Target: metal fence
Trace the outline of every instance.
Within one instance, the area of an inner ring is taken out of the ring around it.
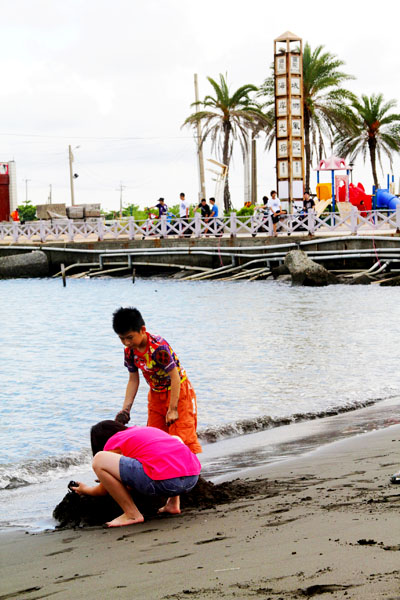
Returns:
[[[171,236],[182,238],[195,238],[233,236],[270,236],[274,234],[272,219],[270,215],[266,216],[261,212],[257,212],[250,217],[238,217],[236,213],[232,213],[227,217],[202,219],[198,212],[193,219],[164,217],[142,221],[136,221],[132,217],[109,221],[100,218],[83,221],[61,219],[33,221],[22,224],[17,222],[0,222],[0,240],[17,242],[23,240],[46,242],[51,241],[81,241],[87,239],[103,240],[120,239],[142,239],[155,237],[164,238]],[[337,213],[324,213],[318,216],[313,210],[305,215],[296,214],[283,216],[277,225],[277,235],[301,234],[306,235],[333,232],[345,234],[360,234],[373,231],[384,231],[400,232],[400,206],[394,211],[378,210],[360,213],[355,206],[344,216]]]

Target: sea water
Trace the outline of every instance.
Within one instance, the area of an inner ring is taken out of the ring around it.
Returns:
[[[400,297],[398,289],[375,286],[332,286],[324,288],[295,288],[281,282],[187,282],[163,279],[109,279],[69,279],[65,289],[60,280],[46,279],[0,281],[0,400],[0,492],[1,526],[33,524],[51,513],[60,491],[57,483],[90,468],[89,429],[95,422],[113,417],[122,405],[128,375],[123,365],[123,347],[111,327],[112,312],[120,306],[136,306],[141,310],[148,330],[166,338],[178,355],[196,391],[199,405],[198,428],[202,443],[226,455],[226,438],[244,440],[244,435],[281,425],[274,434],[284,438],[287,423],[324,417],[328,414],[381,402],[391,403],[396,414],[400,392],[399,348],[400,344]],[[146,424],[147,384],[142,380],[132,411],[132,424]],[[225,458],[226,471],[232,470]]]

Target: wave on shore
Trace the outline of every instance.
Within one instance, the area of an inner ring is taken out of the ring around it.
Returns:
[[[66,476],[69,470],[76,471],[76,467],[90,469],[91,451],[87,449],[79,452],[74,452],[64,456],[50,457],[18,463],[0,465],[0,490],[9,490],[29,485],[41,483],[49,479],[58,479]],[[372,406],[380,401],[390,398],[382,398],[351,402],[343,406],[334,407],[318,412],[295,413],[287,417],[273,417],[265,415],[215,427],[210,427],[199,430],[198,435],[203,442],[214,443],[224,439],[236,437],[286,425],[328,417]]]
[[[226,424],[216,427],[209,427],[198,431],[198,436],[203,442],[212,443],[228,438],[249,434],[268,429],[305,421],[318,419],[336,415],[371,406],[382,400],[388,399],[388,397],[384,398],[373,399],[362,401],[355,401],[342,406],[333,407],[322,411],[314,412],[296,413],[286,417],[273,417],[265,415],[249,419],[241,420],[231,424]]]
[[[86,463],[90,469],[91,452],[88,450],[72,453],[66,456],[50,457],[39,460],[33,460],[20,463],[8,464],[0,465],[0,490],[7,490],[44,482],[51,476],[52,480],[58,477],[64,477],[71,467],[84,466]]]

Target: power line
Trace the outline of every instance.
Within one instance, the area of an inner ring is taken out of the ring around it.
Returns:
[[[44,139],[62,139],[95,140],[113,140],[117,141],[130,140],[139,140],[143,141],[150,140],[171,140],[192,139],[193,135],[185,136],[105,136],[101,137],[97,136],[77,136],[70,135],[66,136],[62,135],[51,135],[33,134],[29,133],[25,134],[0,132],[0,135],[4,136],[23,137],[30,137]]]

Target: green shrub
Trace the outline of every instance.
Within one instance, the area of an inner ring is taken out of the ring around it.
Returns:
[[[32,221],[36,219],[36,206],[33,206],[29,200],[26,200],[22,205],[18,205],[17,210],[18,208],[19,217],[21,222],[30,221]]]
[[[237,212],[237,216],[250,216],[254,214],[255,205],[252,205],[247,207],[245,206],[244,206],[240,209]]]

